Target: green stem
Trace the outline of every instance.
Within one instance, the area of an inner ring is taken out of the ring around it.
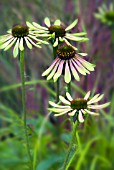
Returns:
[[[29,146],[29,142],[27,130],[26,117],[26,99],[25,90],[25,86],[24,71],[24,50],[22,51],[20,51],[20,71],[22,86],[22,101],[23,111],[23,115],[24,127],[26,139],[26,145],[28,153],[29,158],[32,165],[32,159]]]
[[[66,158],[65,158],[62,170],[66,170],[66,167],[68,163],[69,157],[73,147],[74,141],[75,143],[76,134],[76,130],[79,124],[79,122],[75,122],[75,124],[73,124],[72,138],[67,152]]]
[[[56,102],[60,101],[59,100],[59,95],[60,87],[60,83],[59,78],[56,83]],[[56,58],[58,46],[57,47],[53,47],[53,59],[55,59]]]
[[[68,89],[68,93],[71,94],[71,82],[69,82],[67,86]]]

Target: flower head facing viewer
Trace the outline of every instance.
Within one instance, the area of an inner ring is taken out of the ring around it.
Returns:
[[[85,53],[76,53],[76,51],[73,47],[66,45],[62,46],[57,50],[57,56],[56,58],[48,69],[44,72],[43,72],[42,76],[47,76],[47,80],[51,80],[49,79],[53,78],[55,83],[59,77],[63,74],[64,74],[64,79],[66,83],[69,83],[71,80],[71,73],[78,82],[80,79],[78,72],[82,74],[83,75],[90,74],[89,70],[90,71],[94,71],[94,69],[95,65],[88,62],[81,57],[80,58],[80,54],[82,56],[88,55]]]
[[[0,49],[4,49],[4,51],[8,50],[10,48],[14,45],[13,53],[14,57],[17,57],[19,50],[23,51],[24,50],[24,46],[26,42],[27,47],[30,49],[32,49],[32,45],[36,47],[40,48],[42,47],[38,44],[45,43],[43,44],[48,44],[48,42],[41,40],[37,38],[36,37],[33,32],[28,26],[24,25],[17,25],[13,27],[12,30],[7,31],[7,34],[0,37]],[[36,43],[37,41],[37,45]]]
[[[78,21],[79,20],[76,20],[71,24],[67,27],[65,29],[64,25],[63,27],[61,21],[57,19],[57,21],[56,19],[54,23],[52,26],[50,20],[47,16],[44,20],[44,22],[46,26],[47,27],[44,27],[34,22],[33,21],[33,25],[28,22],[27,21],[27,25],[31,27],[31,30],[35,30],[33,31],[37,34],[37,33],[41,33],[37,35],[39,36],[45,37],[49,37],[47,38],[53,40],[53,47],[59,46],[58,45],[59,43],[64,41],[67,44],[72,46],[72,44],[70,44],[69,40],[83,42],[88,40],[89,39],[81,36],[87,35],[86,34],[85,32],[75,33],[69,33],[68,31],[75,27]]]
[[[88,92],[87,93],[84,98],[79,98],[73,99],[69,93],[67,91],[66,94],[66,98],[62,97],[64,96],[59,96],[60,101],[65,105],[63,106],[64,105],[59,105],[51,101],[49,101],[49,104],[55,108],[50,108],[47,110],[54,112],[56,112],[55,116],[60,116],[66,114],[68,114],[70,116],[76,116],[76,117],[80,123],[84,122],[84,115],[86,114],[95,115],[95,116],[100,114],[92,111],[90,111],[90,109],[95,110],[103,109],[104,108],[108,106],[109,106],[110,102],[109,102],[102,104],[95,104],[98,102],[102,99],[104,95],[97,94],[93,97],[90,100],[89,96],[90,98],[90,91]]]

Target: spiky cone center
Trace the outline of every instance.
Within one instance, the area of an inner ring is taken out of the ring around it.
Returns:
[[[21,38],[22,36],[22,38],[28,35],[29,33],[29,28],[27,26],[21,25],[17,25],[13,27],[12,30],[12,34],[14,37]]]
[[[110,11],[106,13],[105,16],[109,21],[114,21],[114,11]]]
[[[57,51],[57,53],[58,57],[62,60],[68,60],[72,58],[74,58],[76,53],[74,49],[70,46],[65,45],[65,46],[60,47]]]
[[[55,38],[62,37],[64,37],[66,33],[65,29],[61,26],[55,25],[53,25],[48,28],[49,30],[50,35],[51,34],[55,33]]]
[[[71,101],[71,108],[75,110],[75,109],[79,110],[82,109],[86,109],[87,107],[87,100],[86,100],[82,98],[78,98]]]

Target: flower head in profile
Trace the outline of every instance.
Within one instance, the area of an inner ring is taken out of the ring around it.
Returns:
[[[81,57],[79,56],[84,56],[88,54],[84,53],[76,53],[76,51],[73,47],[66,45],[62,46],[57,50],[57,56],[56,58],[51,65],[47,70],[43,72],[42,76],[47,76],[47,80],[51,80],[49,79],[53,78],[55,83],[59,77],[63,74],[64,74],[64,79],[66,83],[69,83],[71,80],[71,73],[78,82],[80,79],[78,72],[82,74],[83,75],[90,74],[90,71],[94,71],[94,69],[95,65],[88,62]]]
[[[47,38],[53,40],[53,45],[54,47],[58,46],[59,43],[64,41],[67,44],[72,46],[69,41],[69,40],[83,42],[88,40],[89,39],[81,36],[87,35],[86,34],[85,32],[75,33],[71,33],[68,31],[75,27],[78,21],[79,20],[75,20],[72,24],[65,28],[62,24],[60,20],[59,19],[55,20],[54,24],[51,25],[50,19],[47,16],[44,20],[44,24],[45,22],[46,27],[44,27],[34,22],[33,21],[33,25],[28,22],[27,21],[27,25],[31,27],[31,29],[37,34],[38,32],[38,36],[47,37],[49,37]],[[40,32],[40,36],[39,34]]]
[[[112,3],[110,3],[109,9],[104,3],[100,8],[99,6],[98,11],[99,12],[95,13],[95,17],[101,21],[101,22],[106,24],[110,26],[114,25],[114,7]]]
[[[59,96],[60,101],[65,105],[59,105],[51,101],[49,101],[49,104],[55,108],[49,108],[48,110],[57,113],[53,116],[60,116],[66,114],[68,114],[70,116],[75,116],[78,121],[82,123],[83,121],[84,123],[84,117],[86,114],[95,115],[95,116],[100,114],[98,113],[90,110],[97,110],[97,111],[106,107],[109,106],[110,102],[109,102],[102,104],[97,104],[97,102],[98,102],[102,99],[104,95],[96,94],[95,96],[90,99],[90,91],[88,92],[87,93],[84,98],[79,98],[73,99],[69,93],[67,91],[66,94],[66,98],[62,97],[64,96]]]
[[[30,49],[32,49],[32,45],[36,47],[41,48],[41,46],[39,44],[44,43],[44,44],[48,44],[48,42],[41,40],[37,38],[36,37],[33,32],[28,26],[24,25],[17,25],[13,27],[12,30],[7,31],[7,34],[0,37],[0,49],[4,49],[4,51],[8,50],[10,48],[14,45],[13,53],[14,57],[17,57],[19,50],[23,51],[24,50],[24,46],[26,42],[27,47]],[[38,43],[37,45],[36,42]]]

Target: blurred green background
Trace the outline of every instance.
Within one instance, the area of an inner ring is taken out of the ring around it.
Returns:
[[[44,25],[43,19],[47,16],[53,21],[56,19],[60,19],[65,25],[69,25],[78,17],[79,21],[77,28],[73,31],[86,31],[89,42],[78,44],[78,49],[82,52],[88,53],[88,57],[86,59],[91,62],[96,64],[96,70],[89,75],[85,77],[82,76],[80,82],[73,81],[72,86],[72,93],[77,96],[84,95],[89,90],[91,90],[93,94],[99,92],[105,94],[104,101],[111,101],[110,107],[104,111],[101,109],[99,118],[95,118],[90,116],[86,119],[85,123],[80,126],[76,134],[77,142],[73,151],[74,157],[68,170],[113,170],[114,164],[114,36],[114,26],[110,27],[102,23],[94,17],[94,13],[98,12],[98,8],[104,3],[108,7],[114,0],[103,0],[105,1],[97,0],[55,0],[25,0],[27,1],[19,0],[0,0],[0,35],[6,34],[6,31],[16,24],[21,24],[27,21],[31,22],[34,21]],[[46,119],[48,103],[48,99],[54,99],[56,95],[55,91],[51,86],[50,82],[46,82],[44,78],[41,77],[42,72],[52,63],[52,49],[51,45],[42,45],[42,49],[33,48],[31,51],[26,48],[25,65],[26,74],[25,77],[27,82],[26,89],[26,94],[27,120],[31,153],[34,157],[35,146],[37,140],[39,143],[38,153],[36,159],[36,170],[59,170],[63,163],[71,137],[71,128],[70,121],[67,117],[57,120],[52,117]],[[20,78],[19,65],[18,59],[13,58],[12,50],[11,49],[6,52],[0,49],[0,170],[29,170],[28,157],[26,151],[23,124],[20,117],[22,111]],[[61,93],[64,93],[64,81],[61,84]]]

